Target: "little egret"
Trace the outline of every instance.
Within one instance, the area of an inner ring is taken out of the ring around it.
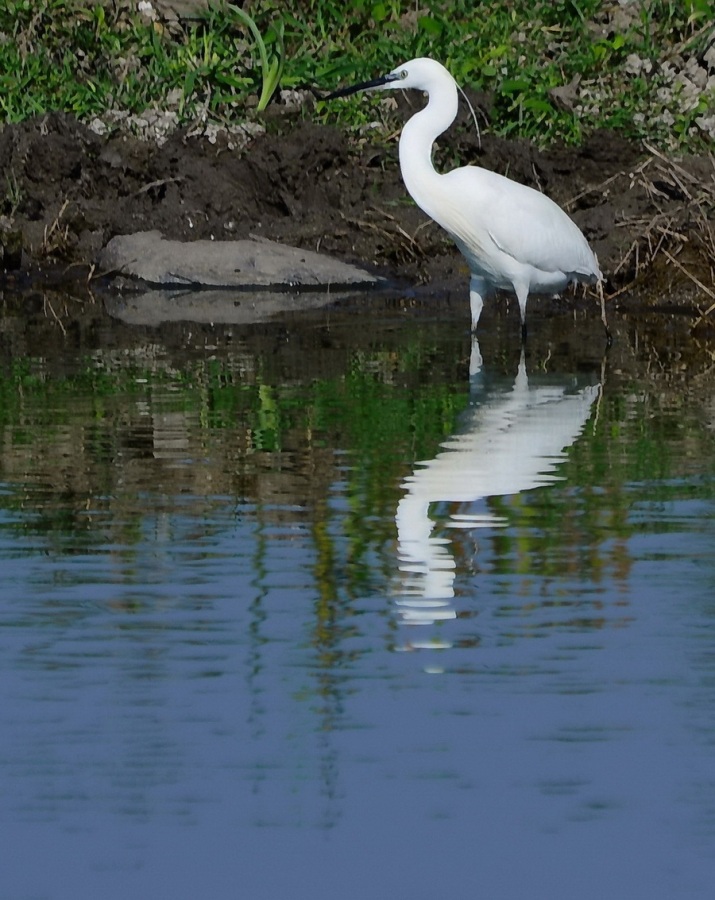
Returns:
[[[471,327],[476,330],[485,297],[496,288],[512,291],[517,295],[521,316],[522,336],[526,335],[526,306],[529,293],[556,294],[575,282],[594,284],[602,279],[597,260],[579,228],[560,207],[544,194],[501,175],[477,166],[464,166],[443,174],[437,173],[432,162],[433,142],[454,122],[458,109],[458,85],[443,65],[429,58],[416,58],[375,79],[337,90],[324,99],[332,99],[364,90],[418,89],[428,93],[428,104],[404,124],[399,143],[400,168],[406,188],[418,206],[448,232],[467,261],[471,272],[470,287]],[[602,318],[606,326],[605,313],[602,304]]]

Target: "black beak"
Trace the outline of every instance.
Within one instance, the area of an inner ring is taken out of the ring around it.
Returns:
[[[399,79],[399,75],[394,73],[388,73],[387,75],[354,85],[338,89],[322,98],[324,100],[329,100],[350,95],[360,91],[380,87],[391,82]]]

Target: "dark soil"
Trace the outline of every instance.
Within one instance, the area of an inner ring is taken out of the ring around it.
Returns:
[[[396,143],[357,145],[339,131],[287,117],[271,123],[272,133],[258,137],[242,151],[230,150],[227,137],[214,142],[177,132],[161,147],[121,133],[101,138],[67,115],[50,114],[16,125],[6,125],[0,133],[1,208],[0,232],[4,231],[5,269],[17,269],[11,278],[45,277],[49,271],[84,280],[101,247],[114,235],[156,228],[174,239],[227,239],[257,234],[373,267],[390,277],[439,289],[466,284],[466,264],[451,242],[408,198],[399,174]],[[627,288],[658,278],[658,295],[668,297],[678,285],[678,303],[696,307],[710,304],[693,279],[710,285],[713,244],[710,216],[715,198],[715,168],[710,157],[670,161],[609,133],[597,132],[580,148],[555,148],[542,152],[529,144],[484,136],[480,147],[472,133],[458,127],[442,138],[437,156],[438,168],[471,161],[543,190],[570,212],[596,251],[614,302],[626,304],[633,295]],[[23,257],[12,253],[12,236],[22,235]]]

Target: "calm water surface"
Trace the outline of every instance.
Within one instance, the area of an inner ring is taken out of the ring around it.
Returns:
[[[463,325],[466,307],[417,309],[374,301],[253,326],[176,323],[145,329],[71,300],[6,298],[0,332],[2,453],[0,465],[0,752],[1,896],[9,900],[255,898],[710,898],[715,877],[715,441],[709,348],[675,329],[620,321],[614,347],[605,359],[596,319],[533,318],[528,353],[521,361],[515,314],[485,319],[480,368]]]

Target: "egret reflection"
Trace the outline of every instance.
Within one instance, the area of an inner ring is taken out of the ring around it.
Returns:
[[[439,503],[450,504],[449,517],[441,523],[451,528],[472,529],[507,524],[488,507],[488,498],[516,494],[559,480],[558,467],[586,424],[599,391],[600,385],[579,386],[573,377],[546,375],[528,377],[523,352],[514,381],[491,381],[482,369],[477,345],[472,354],[471,398],[457,432],[447,440],[434,458],[418,463],[413,474],[403,481],[405,493],[396,510],[399,568],[399,585],[395,602],[405,624],[429,624],[457,616],[451,602],[457,568],[449,537],[434,533],[437,523],[430,515],[432,505]]]

